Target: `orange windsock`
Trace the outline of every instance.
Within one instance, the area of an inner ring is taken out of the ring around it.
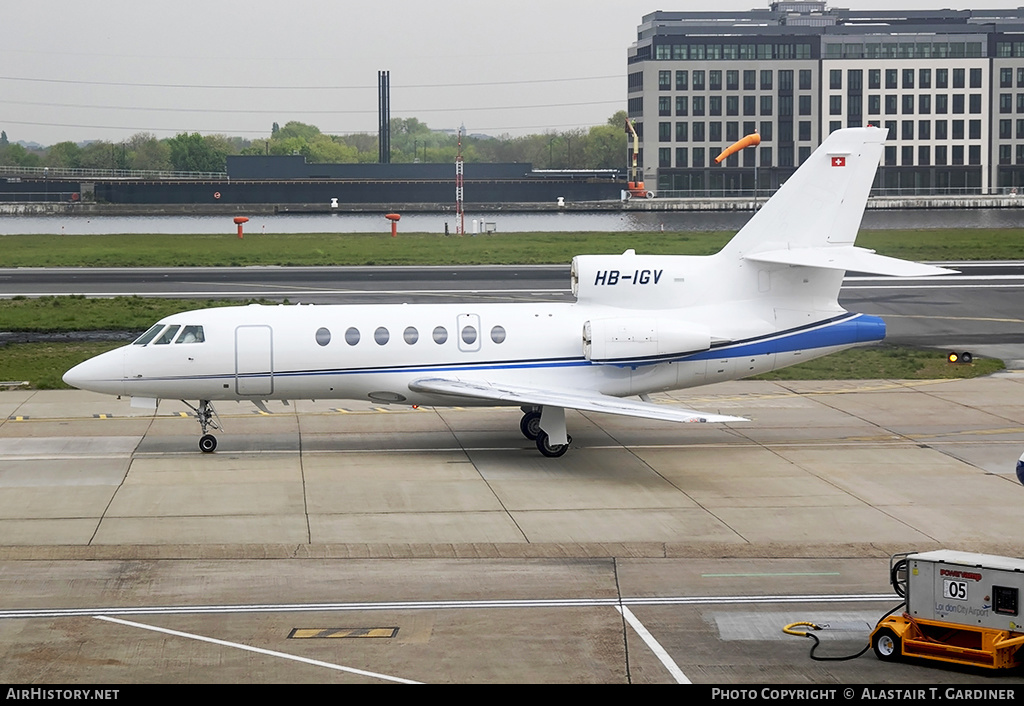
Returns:
[[[745,148],[759,145],[761,139],[759,134],[755,132],[742,138],[726,149],[714,159],[715,163],[720,163],[725,159],[736,152]]]

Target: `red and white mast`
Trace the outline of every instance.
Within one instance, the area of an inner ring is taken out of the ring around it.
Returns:
[[[461,235],[465,233],[464,226],[463,196],[464,183],[463,178],[462,135],[463,126],[460,126],[458,133],[458,147],[456,161],[455,165],[456,169],[456,200],[455,204],[457,221],[456,222],[456,230],[457,234]]]

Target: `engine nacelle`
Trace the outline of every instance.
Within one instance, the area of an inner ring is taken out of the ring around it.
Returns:
[[[711,347],[711,335],[706,326],[666,319],[644,318],[611,318],[586,321],[583,328],[583,354],[588,360],[598,363],[646,363],[707,350]]]

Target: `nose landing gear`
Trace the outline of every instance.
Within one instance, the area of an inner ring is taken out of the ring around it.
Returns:
[[[222,429],[218,415],[212,405],[210,400],[200,400],[197,407],[193,406],[186,401],[182,400],[184,404],[194,411],[195,416],[201,427],[202,435],[199,441],[199,449],[204,453],[211,453],[217,448],[217,438],[212,434],[208,433],[209,429],[219,430]]]

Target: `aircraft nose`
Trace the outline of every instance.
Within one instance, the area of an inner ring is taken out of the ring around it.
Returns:
[[[84,390],[119,395],[123,394],[124,382],[124,363],[125,355],[123,347],[89,359],[75,366],[67,371],[62,378],[65,383],[73,387]]]

